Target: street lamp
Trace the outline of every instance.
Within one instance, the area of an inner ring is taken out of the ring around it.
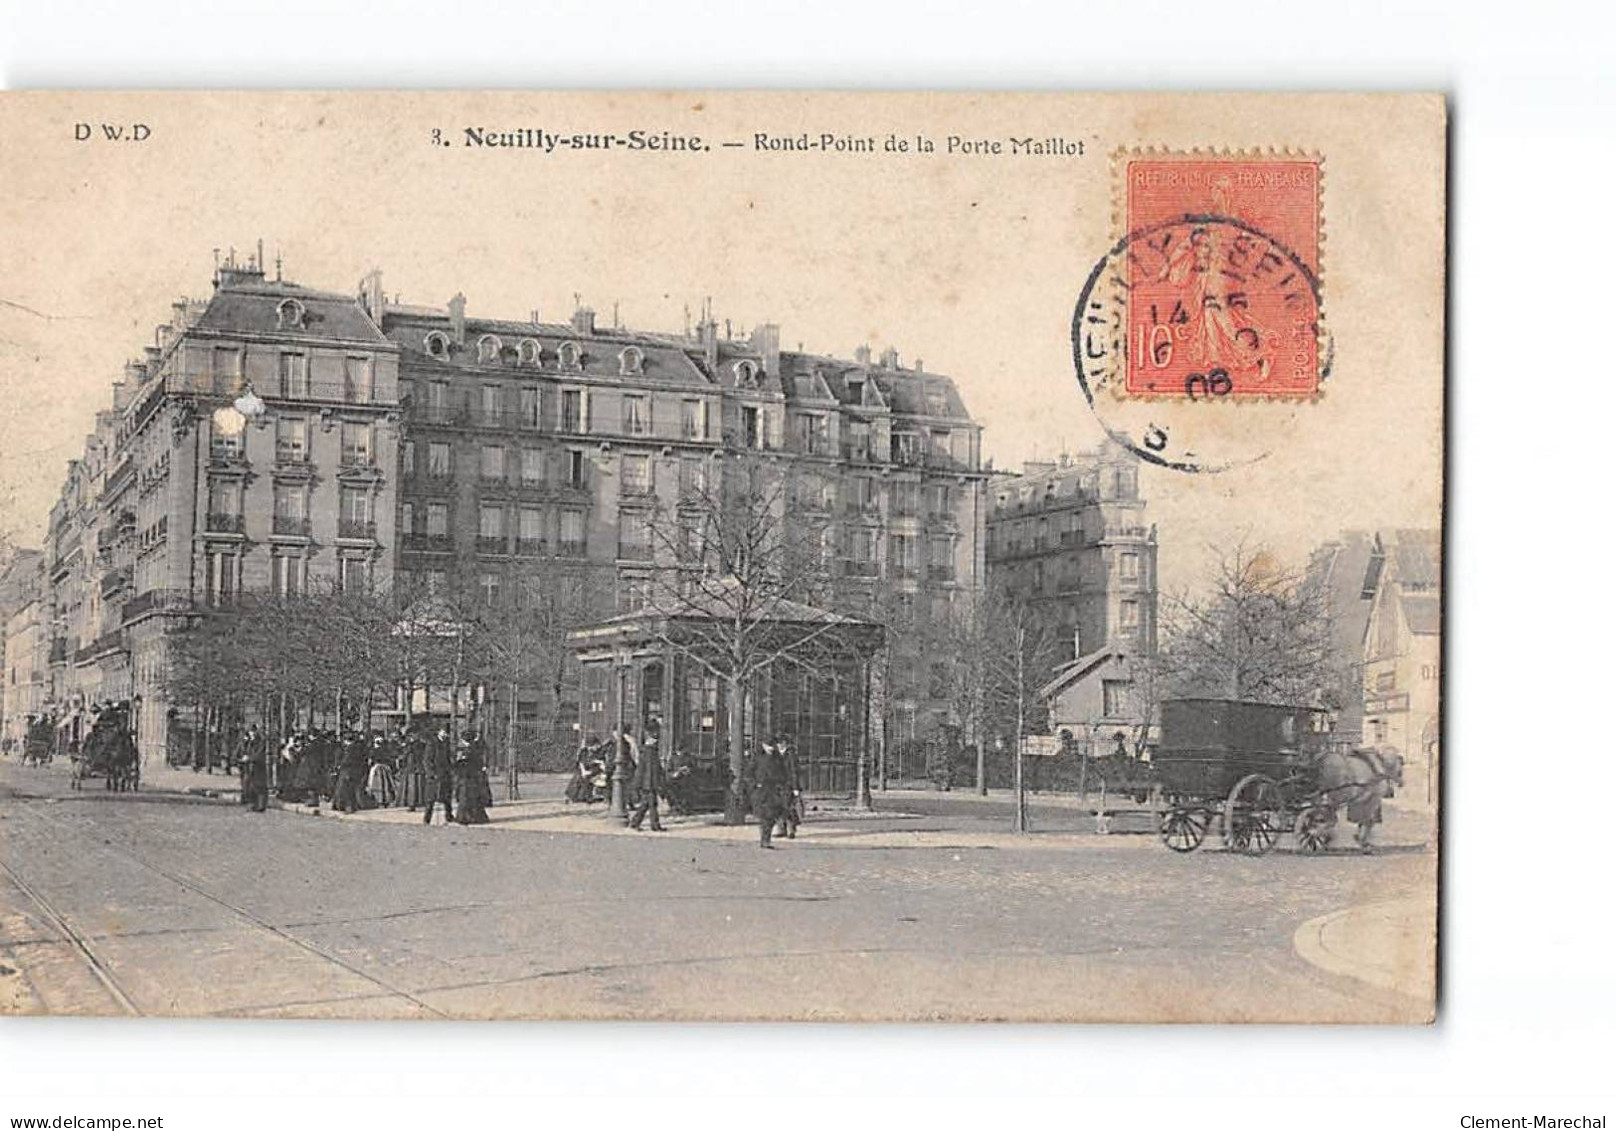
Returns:
[[[616,745],[609,811],[610,817],[627,818],[627,770],[628,744],[624,731],[626,720],[625,702],[629,669],[632,657],[627,649],[621,648],[614,653],[617,680],[615,713],[616,717],[615,740]]]

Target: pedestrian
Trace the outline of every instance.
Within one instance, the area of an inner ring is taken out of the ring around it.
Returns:
[[[391,807],[395,802],[395,781],[392,764],[393,758],[387,742],[382,734],[376,733],[373,738],[365,789],[370,800],[376,807]]]
[[[455,822],[464,825],[489,823],[487,805],[492,798],[486,775],[486,756],[484,743],[474,729],[466,729],[454,762],[454,786]]]
[[[782,764],[783,779],[782,792],[782,810],[777,831],[790,839],[795,838],[801,817],[798,805],[800,786],[797,755],[794,747],[786,737],[776,737],[776,748]]]
[[[438,730],[434,740],[429,743],[427,748],[425,807],[423,823],[430,826],[435,806],[442,803],[445,825],[453,819],[453,784],[451,744],[447,727]]]
[[[760,848],[773,848],[772,839],[776,824],[783,819],[783,797],[786,784],[786,769],[784,760],[773,743],[763,742],[754,761],[752,807],[759,823]]]
[[[658,747],[657,728],[653,719],[652,725],[648,725],[645,739],[633,778],[634,810],[628,822],[629,828],[639,831],[648,813],[651,831],[664,832],[659,809],[659,796],[666,792],[667,778]]]
[[[425,803],[425,772],[426,768],[425,741],[417,728],[412,725],[405,728],[401,734],[402,760],[402,799],[409,811],[414,812]]]
[[[253,812],[263,813],[267,807],[269,793],[267,740],[259,730],[257,723],[248,726],[241,739],[237,754],[237,759],[241,774],[241,803],[250,807]]]
[[[363,741],[360,735],[350,730],[345,735],[342,743],[333,806],[338,811],[348,813],[357,812],[361,807],[360,795],[368,763],[368,755]]]

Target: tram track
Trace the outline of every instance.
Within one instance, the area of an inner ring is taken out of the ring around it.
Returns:
[[[217,907],[254,928],[374,986],[382,995],[397,998],[436,1018],[449,1016],[419,997],[364,970],[354,964],[220,896],[188,878],[107,840],[95,841],[82,837],[69,823],[31,807],[13,811],[26,814],[29,819],[55,829],[88,845],[90,850],[117,857]],[[68,943],[126,1014],[139,1017],[143,1013],[119,984],[107,963],[74,926],[10,865],[0,859],[0,868],[15,886],[38,908],[52,928]]]

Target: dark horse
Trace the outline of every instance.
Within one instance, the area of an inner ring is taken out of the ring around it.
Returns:
[[[1333,826],[1339,808],[1346,806],[1348,820],[1357,825],[1356,842],[1364,852],[1372,851],[1372,829],[1382,820],[1382,799],[1394,796],[1395,788],[1403,785],[1403,757],[1395,752],[1365,747],[1346,752],[1328,751],[1320,755],[1315,763],[1320,797],[1314,809],[1328,814],[1327,826]]]

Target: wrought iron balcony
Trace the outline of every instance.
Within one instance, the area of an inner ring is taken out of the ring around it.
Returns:
[[[493,536],[479,535],[476,540],[476,548],[478,553],[485,554],[497,554],[502,555],[508,553],[508,539],[503,535]]]
[[[376,524],[374,520],[347,518],[340,518],[338,526],[338,538],[361,540],[374,540],[376,535]]]
[[[310,518],[277,514],[273,516],[272,532],[277,535],[309,537],[311,533],[311,523]]]
[[[242,534],[244,530],[244,516],[240,514],[214,513],[207,513],[205,520],[205,532],[212,534]]]

